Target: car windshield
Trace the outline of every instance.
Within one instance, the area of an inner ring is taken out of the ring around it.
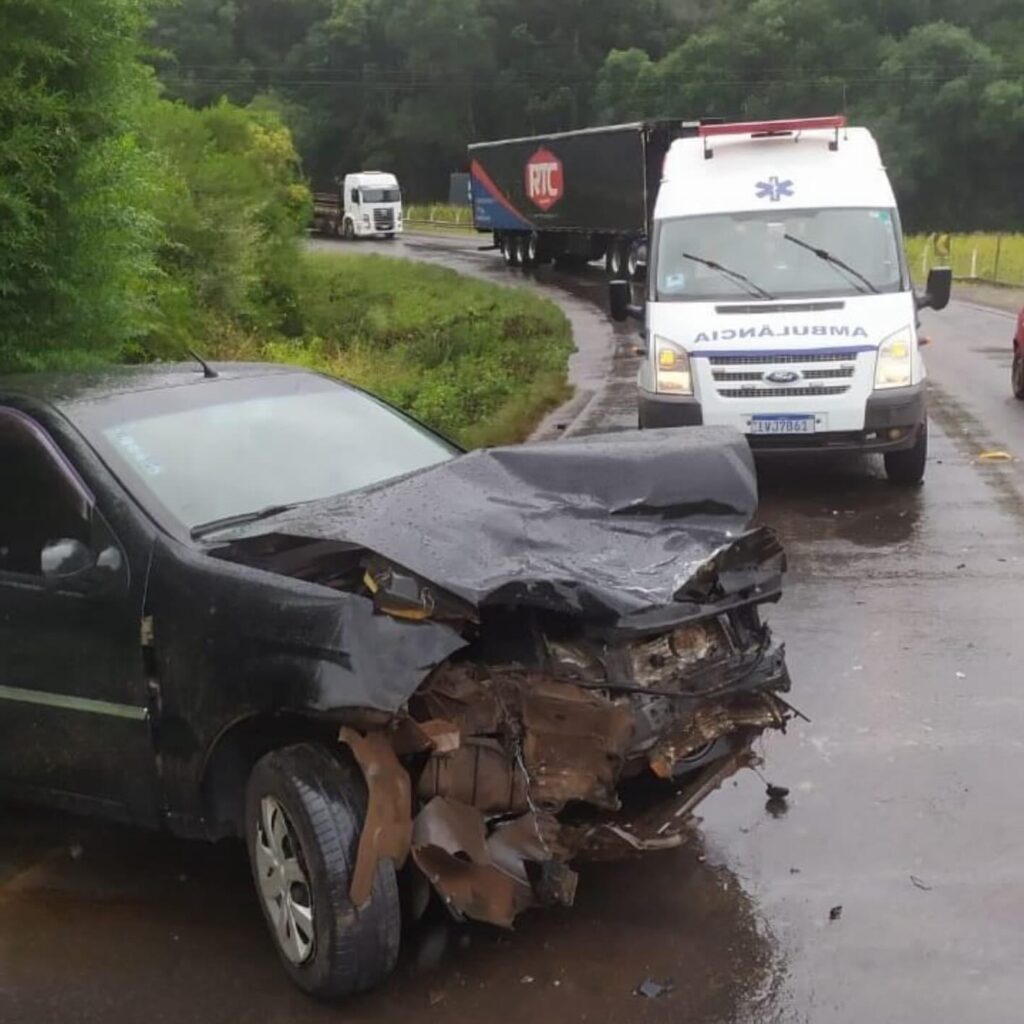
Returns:
[[[362,188],[361,193],[362,201],[366,203],[391,203],[400,201],[401,196],[399,188]]]
[[[658,228],[654,274],[655,293],[657,301],[699,301],[736,300],[746,297],[789,299],[894,292],[904,288],[896,212],[888,209],[832,208],[826,209],[735,212],[680,218],[662,222]]]
[[[188,530],[216,521],[349,492],[448,460],[459,453],[455,447],[369,395],[317,375],[297,373],[218,381],[128,395],[76,412],[75,419],[128,487],[145,502],[148,496]]]

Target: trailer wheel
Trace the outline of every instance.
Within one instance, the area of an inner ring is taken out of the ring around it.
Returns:
[[[637,241],[630,245],[626,263],[626,269],[629,279],[635,281],[642,281],[646,276],[646,262],[647,256],[645,243]]]
[[[517,266],[519,259],[518,242],[515,236],[506,234],[502,236],[501,245],[501,253],[507,266]]]
[[[542,262],[539,236],[535,233],[531,233],[527,238],[526,247],[526,265],[533,266],[537,266]]]
[[[519,236],[517,240],[517,252],[519,265],[525,268],[533,265],[533,261],[530,254],[531,248],[531,236],[523,234]]]
[[[625,249],[625,244],[621,241],[616,239],[609,242],[606,252],[606,270],[609,277],[613,279],[621,279],[625,276],[627,259]]]

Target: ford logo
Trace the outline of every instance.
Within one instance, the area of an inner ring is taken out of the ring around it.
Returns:
[[[801,373],[791,370],[777,370],[764,374],[762,379],[769,383],[783,385],[795,383],[801,379]]]

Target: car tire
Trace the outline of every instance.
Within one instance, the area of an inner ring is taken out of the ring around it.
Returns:
[[[1024,353],[1015,350],[1011,373],[1011,380],[1013,393],[1016,398],[1020,400],[1024,400]]]
[[[886,453],[884,457],[885,468],[888,480],[892,483],[903,486],[917,486],[923,481],[927,459],[928,441],[927,422],[921,428],[914,446],[906,450]]]
[[[258,900],[282,963],[294,983],[315,997],[334,1001],[375,986],[391,974],[397,961],[401,931],[400,905],[395,867],[389,859],[379,861],[369,902],[359,909],[352,905],[349,892],[367,801],[366,784],[359,766],[335,757],[321,744],[303,743],[267,753],[253,768],[246,789],[245,814],[246,841]]]

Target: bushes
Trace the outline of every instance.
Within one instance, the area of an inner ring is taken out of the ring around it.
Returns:
[[[566,397],[565,366],[572,344],[568,323],[556,306],[523,290],[507,289],[462,277],[451,271],[374,256],[324,254],[308,255],[302,262],[296,290],[299,336],[267,339],[252,335],[224,334],[215,345],[216,354],[225,358],[264,358],[300,364],[352,380],[467,445],[502,443],[524,439],[540,414]]]
[[[5,0],[0,12],[0,367],[35,367],[63,361],[88,362],[110,358],[125,343],[145,330],[149,300],[156,273],[153,254],[158,227],[148,206],[156,186],[152,168],[132,133],[137,100],[154,91],[151,75],[137,62],[138,37],[146,18],[141,0]]]
[[[157,295],[158,316],[148,341],[150,351],[165,355],[180,351],[196,337],[225,321],[249,329],[276,329],[294,307],[295,270],[299,260],[300,233],[308,218],[310,197],[298,176],[297,161],[289,133],[272,112],[241,109],[225,101],[199,111],[178,103],[156,100],[142,112],[141,127],[147,146],[161,166],[161,186],[156,212],[162,231],[157,256],[161,279]]]

